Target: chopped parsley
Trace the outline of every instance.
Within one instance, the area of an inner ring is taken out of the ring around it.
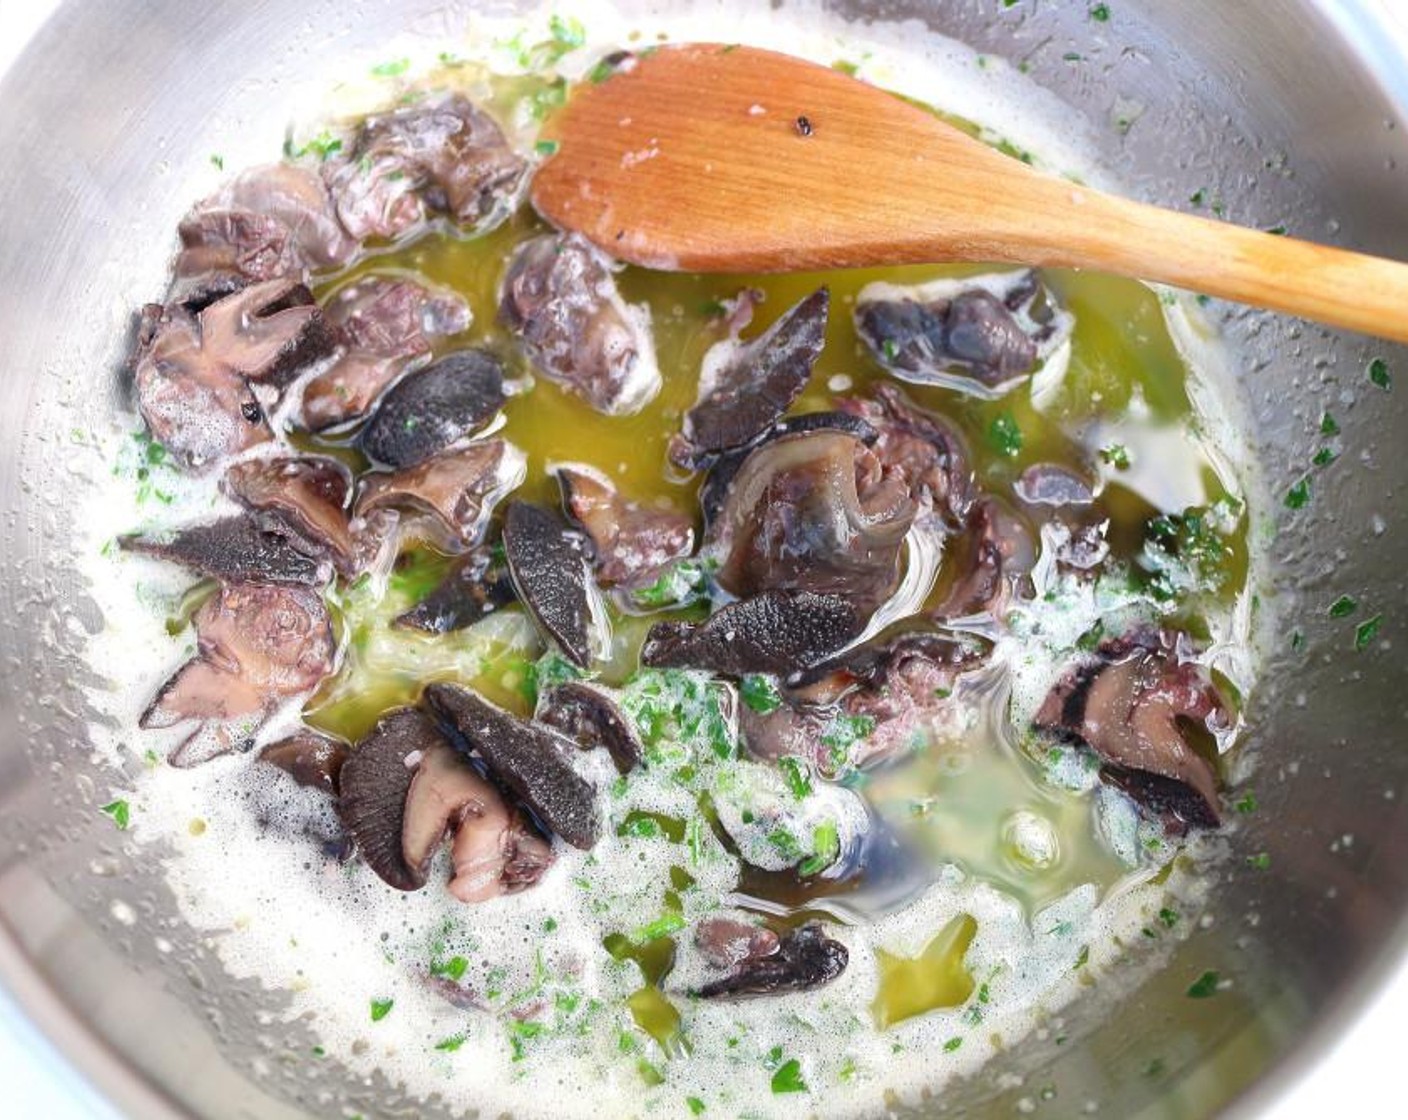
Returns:
[[[1355,641],[1355,648],[1357,652],[1362,652],[1371,645],[1378,635],[1382,626],[1383,616],[1379,614],[1372,617],[1362,623],[1356,628]]]
[[[987,433],[989,443],[999,453],[1010,458],[1015,458],[1020,454],[1024,441],[1023,434],[1011,411],[1003,410],[991,421]]]
[[[687,924],[682,914],[674,911],[667,911],[658,918],[636,929],[629,935],[631,941],[637,945],[644,945],[679,932]]]
[[[1203,973],[1187,990],[1188,997],[1196,999],[1205,999],[1214,996],[1217,992],[1220,980],[1219,973],[1210,970]]]
[[[782,704],[782,698],[774,681],[769,677],[758,674],[750,674],[743,677],[739,686],[739,697],[749,709],[761,715],[767,715],[778,709]]]
[[[796,1059],[789,1059],[781,1064],[774,1073],[771,1080],[771,1089],[774,1094],[782,1094],[808,1091],[808,1087],[803,1077],[800,1062]]]
[[[1330,617],[1339,619],[1348,617],[1354,614],[1358,608],[1358,601],[1348,595],[1342,595],[1333,602],[1328,611]]]
[[[876,722],[873,716],[841,714],[833,718],[821,735],[821,742],[828,750],[828,762],[832,771],[838,772],[850,762],[851,749],[855,743],[868,737],[875,730]]]
[[[536,661],[530,664],[522,686],[526,699],[535,704],[540,696],[549,692],[558,685],[583,678],[582,671],[556,651],[549,651]]]
[[[466,1036],[462,1035],[454,1035],[446,1038],[437,1043],[433,1049],[444,1052],[454,1052],[460,1049],[466,1041]]]
[[[711,560],[685,560],[666,568],[651,586],[632,592],[632,596],[637,605],[649,609],[686,605],[707,595],[708,578],[717,563]]]
[[[1179,920],[1180,916],[1178,912],[1168,907],[1164,907],[1159,910],[1158,917],[1161,924],[1166,928],[1171,929],[1176,925]]]
[[[615,68],[608,60],[603,59],[590,69],[587,74],[587,79],[594,84],[602,84],[616,73]]]
[[[812,793],[812,786],[810,772],[804,760],[795,756],[783,756],[778,762],[788,789],[798,801],[804,799]]]
[[[402,58],[387,61],[373,66],[370,71],[373,76],[384,78],[391,78],[401,76],[409,70],[411,64],[409,58]]]
[[[512,1022],[509,1026],[509,1039],[512,1052],[512,1061],[517,1062],[523,1060],[525,1053],[524,1043],[542,1034],[545,1029],[543,1023],[519,1020]]]
[[[224,160],[222,155],[218,154],[211,154],[209,158],[212,165],[218,170],[224,171]]]
[[[1334,436],[1339,434],[1341,430],[1339,425],[1331,413],[1327,411],[1322,414],[1319,429],[1321,434],[1327,436]]]
[[[1107,464],[1117,470],[1128,470],[1131,464],[1131,457],[1127,447],[1121,444],[1113,444],[1100,450],[1100,457]]]
[[[812,876],[824,870],[835,862],[840,853],[839,833],[835,821],[828,820],[821,823],[813,831],[812,844],[813,854],[798,865],[798,872],[804,877]]]
[[[1110,10],[1107,4],[1103,3],[1098,3],[1089,10],[1090,19],[1102,23],[1110,21]]]
[[[1265,852],[1260,852],[1247,858],[1247,865],[1252,868],[1258,870],[1268,870],[1271,865],[1271,858],[1269,854]]]
[[[1287,492],[1284,499],[1284,503],[1287,508],[1294,510],[1299,510],[1305,507],[1310,502],[1310,483],[1308,477],[1301,477]]]
[[[1375,358],[1368,364],[1367,371],[1369,380],[1376,386],[1385,391],[1390,391],[1392,386],[1392,378],[1386,361],[1381,358]]]
[[[1312,464],[1317,467],[1324,467],[1334,462],[1337,457],[1336,453],[1330,448],[1321,448],[1312,459]]]
[[[469,962],[462,956],[456,955],[445,961],[437,961],[430,964],[429,972],[433,976],[446,978],[456,982],[462,979],[466,972]]]
[[[378,1022],[386,1018],[394,1006],[394,1000],[389,998],[378,998],[370,1000],[370,1017],[373,1022]]]
[[[782,858],[794,864],[801,860],[804,853],[798,840],[789,830],[783,827],[777,827],[767,834],[766,840],[779,854]]]
[[[1248,792],[1238,799],[1234,804],[1234,810],[1240,814],[1247,815],[1254,813],[1258,807],[1258,803],[1254,793]]]
[[[557,141],[549,139],[543,139],[537,141],[534,145],[534,150],[539,156],[550,157],[556,154],[560,147]]]
[[[943,1048],[944,1052],[949,1053],[955,1052],[961,1047],[963,1040],[961,1036],[956,1036],[949,1039],[944,1043]]]
[[[576,49],[584,45],[586,38],[585,28],[581,21],[573,17],[564,17],[554,14],[549,21],[549,30],[554,42],[562,48],[563,53]]]
[[[685,1098],[685,1103],[691,1113],[696,1116],[702,1114],[706,1109],[705,1102],[697,1097],[689,1096]]]
[[[127,830],[130,822],[130,805],[125,799],[117,799],[101,807],[100,811],[109,816],[118,830]]]

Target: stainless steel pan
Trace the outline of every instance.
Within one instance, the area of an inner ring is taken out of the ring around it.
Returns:
[[[0,705],[0,976],[64,1052],[132,1116],[438,1115],[383,1084],[352,1083],[335,1065],[290,1060],[312,1044],[302,1028],[265,1015],[280,999],[230,982],[200,938],[182,926],[150,853],[129,848],[95,809],[112,781],[85,751],[83,635],[103,623],[70,560],[76,492],[95,482],[68,437],[109,410],[132,307],[160,291],[172,230],[213,150],[238,167],[278,149],[285,123],[354,48],[373,47],[409,24],[456,30],[468,6],[417,0],[256,0],[214,6],[178,0],[68,0],[0,85],[0,597],[5,624]],[[1145,987],[1097,993],[943,1100],[948,1114],[1008,1116],[1029,1101],[1038,1114],[1179,1117],[1258,1108],[1316,1055],[1401,952],[1408,901],[1408,674],[1405,670],[1408,550],[1408,353],[1287,320],[1227,309],[1227,328],[1242,349],[1241,377],[1272,492],[1279,495],[1303,473],[1323,408],[1332,406],[1345,429],[1346,455],[1317,478],[1308,510],[1262,509],[1282,523],[1275,550],[1284,574],[1266,609],[1284,609],[1306,638],[1305,650],[1276,649],[1251,715],[1260,808],[1236,841],[1244,852],[1268,852],[1268,870],[1236,864],[1218,885],[1212,918]],[[875,18],[919,18],[990,53],[1019,62],[1098,126],[1107,158],[1140,197],[1180,206],[1198,189],[1225,200],[1229,218],[1408,260],[1408,67],[1359,3],[1309,0],[1115,0],[1108,23],[1090,19],[1085,3],[905,0],[837,5]],[[1361,654],[1325,606],[1346,592],[1386,614],[1380,643]],[[1187,1000],[1188,982],[1208,968],[1233,981],[1215,1000]],[[1370,357],[1385,357],[1400,384],[1387,394],[1365,379]],[[1143,109],[1126,133],[1111,124],[1132,103]],[[133,925],[114,918],[114,899],[132,908]]]

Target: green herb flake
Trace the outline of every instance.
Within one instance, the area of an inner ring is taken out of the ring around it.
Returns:
[[[1076,639],[1076,648],[1083,652],[1093,652],[1100,646],[1105,634],[1104,620],[1097,620],[1093,626]]]
[[[1187,990],[1188,997],[1196,999],[1204,999],[1212,997],[1217,993],[1220,979],[1219,974],[1215,971],[1205,971]]]
[[[1327,411],[1322,414],[1319,429],[1321,434],[1327,436],[1334,436],[1340,434],[1341,428],[1331,413]]]
[[[1263,232],[1275,236],[1285,236],[1288,231],[1285,225],[1279,224],[1268,228]]]
[[[1298,629],[1292,632],[1290,644],[1292,652],[1300,653],[1304,651],[1306,644],[1306,640],[1303,632]]]
[[[1206,190],[1201,188],[1192,193],[1189,199],[1190,204],[1196,207],[1202,207],[1206,201]]]
[[[1299,510],[1305,507],[1310,502],[1310,483],[1308,477],[1303,477],[1292,486],[1287,492],[1284,499],[1284,503],[1287,508],[1294,510]]]
[[[686,605],[704,597],[707,591],[708,578],[717,562],[709,560],[685,560],[668,567],[651,586],[633,591],[632,596],[637,605],[650,610]]]
[[[509,1038],[512,1055],[512,1061],[517,1062],[522,1061],[525,1056],[525,1042],[539,1036],[545,1029],[543,1023],[528,1021],[515,1021],[509,1025]]]
[[[327,1053],[326,1049],[320,1045],[315,1045],[311,1048],[310,1052],[313,1057],[320,1059],[325,1058]]]
[[[1158,920],[1166,929],[1173,929],[1179,920],[1180,916],[1178,912],[1168,907],[1162,907],[1158,913]]]
[[[812,785],[810,773],[806,763],[800,758],[793,756],[783,756],[778,762],[788,789],[796,799],[803,800],[812,793]]]
[[[429,972],[433,976],[446,978],[457,982],[462,979],[466,972],[469,962],[462,956],[456,955],[444,961],[437,961],[430,964]]]
[[[1012,458],[1019,456],[1024,443],[1023,434],[1012,412],[1004,410],[993,419],[987,430],[989,444],[1002,455]]]
[[[1098,3],[1089,10],[1090,19],[1102,23],[1110,21],[1110,10],[1107,4],[1103,3]]]
[[[211,154],[209,158],[212,165],[218,170],[223,171],[224,169],[224,159],[222,155],[218,154]]]
[[[802,861],[798,868],[799,874],[805,877],[815,875],[833,864],[840,855],[839,831],[835,822],[828,819],[817,826],[813,832],[812,843],[813,855]]]
[[[1354,646],[1357,652],[1362,652],[1370,646],[1377,637],[1381,629],[1383,621],[1383,615],[1375,615],[1359,625],[1356,629]]]
[[[624,822],[617,831],[619,836],[643,839],[657,839],[661,837],[662,831],[659,822],[649,815],[633,815]]]
[[[434,1050],[445,1052],[454,1052],[459,1050],[465,1043],[466,1037],[462,1035],[457,1035],[448,1037],[435,1044]]]
[[[587,78],[592,84],[601,84],[613,76],[615,72],[614,66],[604,58],[588,71]]]
[[[691,1114],[697,1116],[701,1114],[707,1109],[704,1101],[697,1097],[690,1096],[685,1098],[685,1103]]]
[[[1089,961],[1090,951],[1088,945],[1083,945],[1072,968],[1078,970],[1086,966]]]
[[[1349,617],[1357,611],[1359,603],[1353,598],[1343,594],[1333,602],[1328,611],[1330,617],[1338,619]]]
[[[859,67],[857,63],[847,60],[838,60],[833,63],[831,68],[836,71],[851,77],[855,77],[859,71]]]
[[[1238,799],[1234,804],[1234,809],[1238,814],[1248,815],[1254,813],[1258,807],[1258,803],[1254,793],[1248,792]]]
[[[789,1059],[781,1064],[774,1073],[771,1080],[771,1089],[774,1094],[782,1094],[810,1091],[803,1077],[800,1062],[796,1059]]]
[[[635,945],[644,945],[679,932],[687,924],[682,914],[672,911],[667,911],[658,918],[637,928],[628,936]]]
[[[666,1079],[662,1071],[657,1067],[645,1059],[640,1059],[637,1063],[637,1070],[644,1083],[650,1087],[658,1086],[664,1083]]]
[[[325,131],[310,140],[303,151],[315,153],[321,160],[325,161],[338,152],[342,150],[343,146],[342,140]]]
[[[1107,464],[1117,470],[1128,470],[1131,464],[1131,457],[1127,447],[1121,444],[1113,444],[1100,450],[1100,457]]]
[[[1336,453],[1330,448],[1321,448],[1312,459],[1312,465],[1322,468],[1329,465],[1334,462],[1337,457]]]
[[[1381,358],[1375,358],[1368,364],[1367,371],[1369,379],[1375,386],[1385,391],[1391,391],[1392,385],[1392,378],[1386,361]]]
[[[378,1022],[386,1018],[394,1006],[394,1000],[389,998],[379,998],[370,1000],[370,1017],[373,1022]]]
[[[767,834],[766,841],[778,852],[781,857],[791,863],[796,863],[802,859],[804,853],[796,837],[786,828],[778,827]]]
[[[554,42],[564,49],[564,53],[583,46],[586,40],[586,31],[581,21],[573,17],[564,17],[554,14],[549,21],[549,30]]]
[[[1254,855],[1247,857],[1247,865],[1256,870],[1268,870],[1271,865],[1271,858],[1269,854],[1265,852],[1261,852]]]
[[[887,338],[882,341],[881,348],[886,362],[893,363],[897,358],[899,350],[897,343],[892,339]]]
[[[750,674],[743,677],[739,686],[740,699],[746,704],[749,709],[761,715],[767,715],[777,710],[783,703],[779,689],[772,679],[760,674]]]
[[[944,1043],[943,1048],[944,1052],[949,1053],[957,1051],[962,1045],[963,1041],[962,1037],[956,1036],[949,1039]]]
[[[101,807],[100,811],[109,816],[118,830],[127,830],[130,822],[130,805],[125,799],[117,799]]]
[[[826,764],[828,776],[838,774],[849,765],[852,745],[868,737],[874,729],[876,722],[872,716],[842,714],[833,718],[823,731],[820,742],[827,748]]]
[[[378,64],[372,67],[370,71],[373,76],[381,78],[393,78],[405,74],[410,68],[410,59],[405,57]]]
[[[547,139],[537,141],[534,145],[534,151],[539,155],[545,157],[550,157],[554,155],[558,152],[560,145],[558,141]]]

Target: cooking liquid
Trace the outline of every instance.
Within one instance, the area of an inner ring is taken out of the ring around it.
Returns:
[[[934,727],[911,754],[870,772],[850,773],[829,794],[864,801],[872,840],[817,877],[748,867],[712,810],[729,771],[762,765],[721,759],[697,736],[656,744],[651,766],[620,781],[605,759],[584,755],[580,762],[605,792],[606,835],[590,854],[563,847],[544,882],[526,893],[467,908],[444,893],[445,853],[424,891],[402,896],[361,866],[328,859],[318,842],[335,831],[327,803],[245,758],[221,758],[193,772],[156,766],[133,799],[137,835],[172,845],[171,879],[192,922],[216,930],[227,967],[293,993],[290,1014],[309,1009],[327,1054],[362,1069],[375,1065],[416,1092],[524,1115],[781,1114],[801,1105],[839,1115],[878,1112],[893,1093],[910,1100],[1014,1042],[1121,953],[1120,943],[1185,924],[1199,889],[1195,861],[1167,845],[1120,794],[1100,788],[1088,757],[1032,739],[1029,718],[1080,642],[1119,632],[1118,619],[1159,615],[1209,641],[1220,670],[1245,692],[1243,605],[1250,577],[1244,496],[1225,458],[1195,438],[1205,422],[1192,408],[1187,360],[1168,330],[1169,301],[1136,282],[1057,271],[1044,278],[1077,322],[1065,371],[988,402],[936,387],[903,386],[913,401],[954,421],[965,435],[981,490],[1006,497],[1025,466],[1056,462],[1098,480],[1113,556],[1133,574],[1091,590],[1037,566],[1035,599],[1019,605],[1007,629],[973,625],[996,642],[990,662],[955,685],[954,718]],[[541,229],[528,210],[479,239],[438,233],[320,280],[320,298],[366,273],[407,273],[461,292],[475,313],[470,330],[444,346],[486,345],[504,358],[519,385],[497,433],[528,454],[528,479],[517,496],[557,505],[551,464],[582,461],[604,472],[629,499],[695,512],[698,481],[667,466],[665,446],[695,397],[702,354],[725,335],[719,306],[747,287],[764,292],[749,337],[823,282],[833,293],[827,344],[795,413],[823,409],[887,377],[858,342],[851,315],[855,295],[872,280],[909,284],[981,269],[928,267],[782,276],[686,276],[627,269],[619,277],[626,300],[649,306],[664,387],[637,416],[604,417],[527,367],[495,320],[498,282],[511,247]],[[334,593],[345,659],[303,711],[308,723],[355,742],[387,708],[412,701],[429,680],[455,680],[526,716],[545,647],[518,607],[505,608],[468,630],[433,638],[388,625],[435,584],[448,559],[423,549],[402,555],[393,574]],[[699,1001],[687,994],[705,975],[688,942],[692,923],[722,909],[764,915],[780,929],[820,916],[851,952],[846,973],[822,990],[735,1003]],[[112,588],[108,640],[155,652],[116,708],[129,720],[177,656],[200,591],[150,561],[127,557],[94,578]],[[1150,593],[1161,569],[1145,549],[1151,519],[1193,509],[1220,523],[1190,586],[1170,601]],[[611,655],[598,678],[631,689],[644,630],[662,617],[700,617],[700,609],[645,618],[613,610]],[[545,86],[539,77],[495,78],[456,65],[428,84],[468,84],[504,114]],[[211,489],[172,479],[162,524],[207,517]],[[357,462],[350,432],[296,442]],[[716,687],[689,673],[669,683],[685,706]],[[126,732],[120,749],[161,752],[159,736]],[[927,596],[935,604],[956,576],[956,549]],[[130,531],[154,512],[127,504]],[[1183,304],[1173,321],[1197,320],[1197,308]],[[565,1091],[589,1082],[604,1096]]]

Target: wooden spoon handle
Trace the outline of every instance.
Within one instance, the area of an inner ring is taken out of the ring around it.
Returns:
[[[1408,264],[1307,242],[1167,210],[1052,181],[1047,206],[1066,206],[1072,220],[1061,224],[1060,242],[1034,247],[1030,229],[1009,258],[1046,266],[1102,269],[1278,311],[1380,337],[1408,342]]]

